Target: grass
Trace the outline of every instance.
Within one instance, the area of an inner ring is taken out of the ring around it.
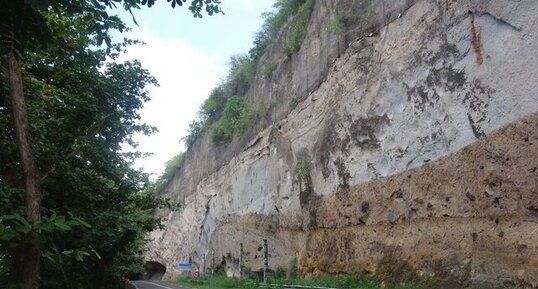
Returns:
[[[423,286],[417,285],[400,284],[392,286],[386,286],[376,278],[368,276],[361,276],[357,277],[347,276],[336,277],[330,276],[302,279],[272,278],[268,280],[268,283],[274,285],[267,288],[283,288],[282,285],[292,285],[315,286],[346,289],[376,289],[380,288],[393,289],[425,289]],[[168,281],[169,284],[184,286],[195,289],[241,289],[262,288],[266,287],[258,279],[246,278],[241,280],[236,278],[228,278],[219,274],[213,278],[202,278],[198,279],[182,278],[175,281]]]
[[[221,274],[216,275],[212,280],[210,277],[197,279],[181,278],[175,281],[161,281],[164,283],[182,286],[194,289],[264,289],[262,288],[274,289],[283,288],[283,284],[290,285],[296,285],[326,287],[342,289],[420,289],[451,288],[463,288],[461,287],[448,287],[437,284],[431,283],[432,280],[428,280],[402,283],[390,285],[390,280],[383,280],[382,276],[361,275],[357,276],[323,276],[319,277],[302,279],[298,278],[269,278],[268,283],[272,286],[264,286],[261,280],[253,277],[249,278],[245,278],[241,280],[237,278],[228,278]],[[531,287],[520,286],[511,284],[494,288],[503,289],[522,289]],[[476,287],[464,287],[467,289],[471,289]]]
[[[237,278],[228,278],[222,275],[218,275],[213,278],[207,277],[197,279],[185,278],[181,278],[175,281],[166,281],[166,283],[177,285],[184,286],[195,289],[239,289],[258,288],[258,284],[251,279],[245,279],[241,280]]]

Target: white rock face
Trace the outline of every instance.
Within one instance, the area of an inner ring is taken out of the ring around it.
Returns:
[[[425,165],[436,166],[438,159],[447,157],[506,126],[538,113],[538,0],[508,1],[369,1],[360,7],[352,0],[318,0],[301,50],[286,61],[278,52],[279,39],[263,58],[258,70],[262,72],[264,61],[277,60],[278,66],[270,80],[259,76],[246,97],[269,107],[267,120],[258,124],[244,140],[236,140],[228,146],[214,146],[207,135],[198,142],[164,194],[186,205],[181,211],[168,213],[167,229],[152,233],[152,242],[146,255],[147,259],[166,264],[168,277],[174,276],[173,264],[190,260],[201,268],[210,266],[211,249],[215,249],[219,264],[223,256],[230,269],[238,253],[238,243],[255,244],[266,238],[275,245],[274,262],[285,266],[291,254],[299,254],[305,231],[309,230],[310,199],[318,197],[333,197],[338,193],[377,180],[384,180]],[[278,222],[267,221],[268,231],[246,225],[239,231],[217,231],[225,225],[237,226],[252,214],[270,220],[278,215]],[[370,15],[368,23],[357,21],[345,25],[346,32],[343,36],[328,28],[343,17],[342,9],[349,9],[356,15]],[[312,163],[308,182],[314,192],[304,192],[305,183],[298,180],[295,170],[301,159]],[[520,205],[521,215],[530,216],[530,229],[538,230],[535,213],[524,211],[536,205]],[[376,223],[397,223],[398,215],[388,208]],[[472,216],[470,205],[458,204],[459,215]],[[253,270],[260,265],[258,256],[248,255]],[[414,209],[407,213],[409,220],[416,215],[422,218],[422,211]],[[537,260],[537,248],[532,246],[529,260]],[[294,235],[285,231],[293,227],[302,232]],[[531,187],[537,183],[531,181],[520,186]],[[534,279],[522,273],[523,279],[538,282]],[[339,223],[345,216],[336,216],[335,224]],[[306,257],[299,262],[307,268]]]

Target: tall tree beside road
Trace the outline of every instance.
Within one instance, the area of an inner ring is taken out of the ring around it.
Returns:
[[[155,80],[136,62],[104,64],[107,59],[115,59],[132,41],[112,43],[109,33],[114,30],[125,32],[126,26],[116,17],[108,14],[108,9],[118,5],[129,10],[145,5],[152,7],[154,0],[3,0],[0,5],[0,50],[5,59],[0,68],[1,85],[0,114],[1,128],[0,207],[0,262],[12,262],[10,268],[1,265],[0,282],[28,289],[40,288],[102,288],[106,285],[98,280],[109,281],[115,275],[126,273],[135,260],[133,256],[141,249],[144,233],[157,227],[160,221],[153,219],[151,211],[165,202],[143,191],[146,176],[130,168],[131,160],[140,153],[121,154],[121,145],[125,143],[135,145],[130,136],[135,132],[151,133],[153,129],[139,122],[138,111],[149,98],[144,88],[148,84],[155,84]],[[189,8],[195,17],[201,17],[203,11],[210,15],[220,12],[219,0],[192,0]],[[182,5],[187,0],[167,0],[173,7]],[[39,268],[43,256],[45,261],[44,268]]]

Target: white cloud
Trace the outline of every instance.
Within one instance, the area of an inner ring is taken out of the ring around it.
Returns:
[[[220,74],[218,61],[210,56],[203,54],[187,44],[177,39],[168,39],[156,38],[146,31],[138,35],[131,36],[131,38],[142,40],[147,44],[131,47],[124,59],[139,59],[144,67],[159,81],[159,87],[150,87],[148,90],[152,100],[146,104],[141,113],[142,121],[158,128],[159,132],[150,136],[136,136],[135,138],[140,144],[138,150],[144,152],[152,152],[153,156],[140,160],[134,165],[142,168],[147,172],[159,175],[163,171],[165,162],[182,150],[184,146],[179,143],[180,138],[186,135],[189,122],[194,119],[200,105],[217,82]]]

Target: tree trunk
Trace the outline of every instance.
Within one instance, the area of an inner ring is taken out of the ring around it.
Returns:
[[[21,163],[24,175],[24,183],[26,194],[26,206],[25,210],[26,218],[30,223],[40,220],[41,216],[41,205],[42,195],[40,186],[39,171],[34,157],[31,143],[28,117],[23,90],[22,75],[18,59],[12,49],[7,56],[10,90],[10,94],[14,124]],[[23,271],[14,273],[22,277],[23,289],[35,289],[39,288],[39,277],[40,249],[26,242],[26,244],[21,244],[22,250],[21,263],[18,267]]]

